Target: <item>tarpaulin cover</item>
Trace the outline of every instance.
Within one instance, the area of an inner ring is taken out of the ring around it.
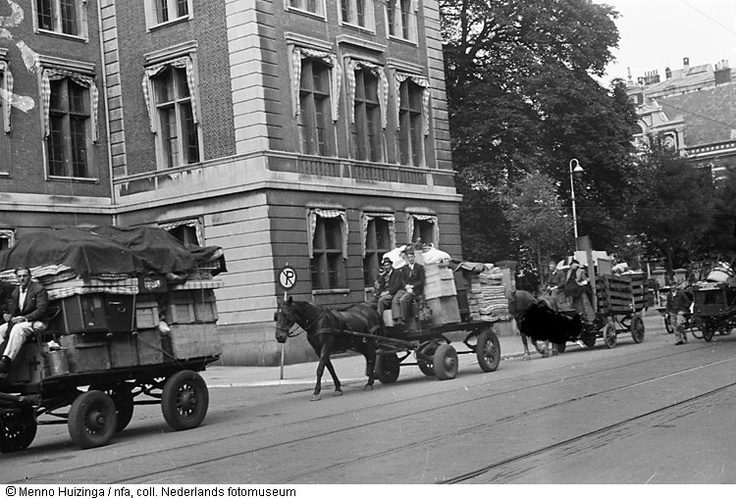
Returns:
[[[98,226],[89,228],[75,228],[53,229],[23,234],[14,246],[0,255],[0,268],[5,269],[24,267],[29,268],[53,264],[70,266],[82,278],[109,273],[116,274],[143,275],[151,273],[162,274],[173,273],[178,274],[191,272],[216,258],[222,252],[220,247],[204,247],[183,244],[164,229],[153,227],[131,227]]]

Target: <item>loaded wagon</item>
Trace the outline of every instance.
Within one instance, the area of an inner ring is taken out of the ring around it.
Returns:
[[[641,312],[646,308],[645,274],[633,273],[621,275],[595,275],[595,293],[593,303],[595,315],[592,321],[583,320],[582,329],[579,336],[569,337],[567,341],[581,341],[586,347],[591,348],[595,346],[597,338],[602,338],[607,348],[615,348],[617,341],[618,335],[625,332],[630,333],[634,343],[640,343],[644,340],[645,328]],[[570,300],[561,289],[557,289],[554,293],[558,310],[568,315],[578,314]],[[560,352],[564,352],[566,344],[562,344],[557,346]]]
[[[406,319],[405,327],[394,325],[390,310],[385,310],[383,318],[389,336],[377,339],[376,378],[383,383],[394,383],[398,378],[401,366],[417,366],[423,374],[442,380],[455,378],[458,371],[458,354],[474,354],[482,371],[491,372],[498,368],[501,357],[500,344],[495,330],[501,323],[509,321],[507,299],[501,284],[491,287],[501,295],[499,302],[505,309],[506,314],[481,314],[477,311],[461,310],[452,269],[448,264],[425,264],[424,296],[413,304],[414,314]],[[458,350],[452,345],[452,341],[461,341],[466,348]]]
[[[702,282],[692,286],[693,296],[693,310],[691,321],[699,325],[703,336],[697,335],[697,329],[692,328],[688,329],[695,337],[703,339],[709,343],[716,333],[723,335],[730,334],[731,330],[736,327],[736,288],[724,282]]]
[[[25,449],[33,442],[39,424],[66,424],[72,441],[81,448],[104,446],[131,421],[135,405],[160,404],[164,419],[173,430],[184,430],[200,425],[208,410],[208,388],[199,373],[220,356],[221,349],[216,330],[217,311],[214,290],[222,284],[212,278],[225,269],[221,248],[186,248],[161,228],[124,229],[107,227],[44,232],[19,238],[18,245],[2,256],[3,267],[11,269],[0,273],[0,278],[12,281],[13,267],[30,267],[34,276],[45,285],[50,298],[47,328],[27,339],[6,377],[0,377],[0,452],[11,452]],[[86,263],[74,259],[82,253]]]

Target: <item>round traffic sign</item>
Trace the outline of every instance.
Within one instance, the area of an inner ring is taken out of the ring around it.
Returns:
[[[280,270],[278,278],[279,284],[283,289],[288,290],[292,289],[295,285],[297,281],[297,275],[296,270],[289,266],[285,266]]]

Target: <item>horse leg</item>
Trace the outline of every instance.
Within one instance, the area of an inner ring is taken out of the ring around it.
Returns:
[[[326,366],[332,377],[333,381],[335,385],[335,390],[332,396],[339,396],[344,395],[341,388],[341,384],[337,376],[333,365],[330,360],[329,355],[326,359]]]
[[[520,333],[521,338],[523,345],[524,350],[524,354],[522,358],[523,361],[530,360],[530,357],[531,358],[529,349],[527,336],[523,333]]]
[[[368,377],[368,381],[364,388],[364,391],[371,391],[373,387],[375,375],[375,360],[376,358],[375,349],[372,342],[366,345],[366,349],[364,353],[366,360],[366,373]]]
[[[316,378],[316,382],[313,395],[310,401],[317,401],[321,400],[321,381],[324,371],[325,365],[324,358],[321,356],[317,367]]]

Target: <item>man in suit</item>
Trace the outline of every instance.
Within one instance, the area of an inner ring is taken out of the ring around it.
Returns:
[[[394,322],[398,325],[403,325],[406,318],[411,315],[411,301],[417,297],[423,294],[423,290],[425,278],[425,274],[423,266],[415,262],[415,253],[413,247],[407,246],[402,255],[408,264],[400,269],[403,275],[404,287],[397,292],[392,301],[392,314]]]
[[[29,268],[18,268],[15,272],[19,285],[11,294],[7,311],[3,315],[4,322],[0,327],[0,343],[8,339],[3,355],[0,359],[0,373],[8,373],[12,362],[17,356],[27,337],[37,330],[45,329],[43,322],[46,318],[49,299],[46,289],[39,283],[31,281],[31,273]]]
[[[383,311],[391,306],[392,300],[395,295],[404,285],[403,276],[400,270],[394,269],[392,265],[392,261],[388,257],[384,257],[382,264],[382,271],[377,280],[376,292],[378,300],[377,309],[378,313],[382,317]]]

